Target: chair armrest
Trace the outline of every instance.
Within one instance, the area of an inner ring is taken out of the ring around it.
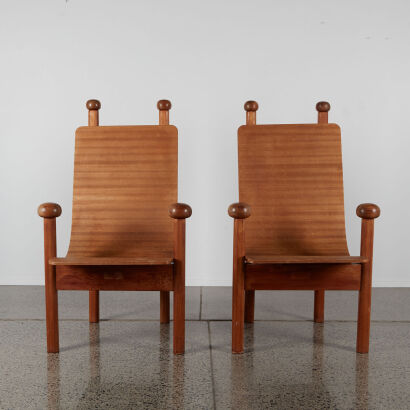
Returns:
[[[43,218],[55,218],[60,216],[62,212],[61,206],[55,203],[42,203],[38,208],[38,215]]]
[[[363,203],[365,204],[361,204],[357,207],[356,212],[357,216],[363,219],[374,219],[379,217],[380,215],[380,209],[377,205],[370,203]]]
[[[229,216],[230,216],[235,219],[245,219],[251,216],[251,206],[243,202],[237,202],[239,203],[234,203],[229,206],[228,211]]]
[[[184,203],[175,203],[170,205],[169,210],[169,216],[174,219],[184,219],[189,218],[192,214],[192,210],[190,206]]]

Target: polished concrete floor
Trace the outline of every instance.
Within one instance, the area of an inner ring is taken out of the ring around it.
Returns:
[[[185,356],[173,356],[172,351],[172,325],[159,325],[159,292],[101,292],[101,323],[94,325],[88,323],[88,301],[86,292],[60,292],[60,354],[45,353],[44,291],[42,287],[16,286],[1,286],[0,291],[0,409],[132,409],[263,409],[267,408],[290,409],[410,409],[410,289],[374,288],[371,337],[371,352],[367,355],[355,354],[357,295],[353,292],[326,292],[326,321],[324,325],[312,323],[313,292],[256,292],[256,324],[246,326],[244,355],[230,354],[231,327],[231,288],[187,288],[186,352]]]

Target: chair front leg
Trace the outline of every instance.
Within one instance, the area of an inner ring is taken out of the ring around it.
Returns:
[[[374,219],[380,215],[380,210],[378,206],[373,204],[363,204],[358,206],[356,212],[358,216],[362,218],[361,237],[361,256],[364,256],[368,258],[368,262],[362,264],[361,273],[361,281],[359,295],[358,320],[357,323],[357,344],[356,349],[358,353],[368,353],[369,349],[370,330],[371,310],[372,271],[373,248],[374,228]]]
[[[188,205],[180,203],[175,203],[170,206],[169,210],[169,214],[174,220],[174,275],[173,288],[174,294],[173,317],[174,322],[173,345],[174,354],[183,354],[185,350],[185,246],[186,226],[185,219],[190,217],[192,213],[191,209]]]
[[[233,272],[233,283],[232,306],[232,353],[243,353],[244,349],[244,326],[245,298],[244,279],[245,277],[244,272],[243,241],[239,240],[242,235],[243,237],[243,220],[239,220],[235,219],[234,226],[234,249]]]
[[[174,325],[173,346],[174,354],[183,354],[185,349],[185,219],[174,221],[175,236],[174,265],[174,296],[173,315]]]
[[[245,310],[245,266],[244,262],[245,254],[245,244],[244,219],[248,218],[251,214],[250,205],[240,202],[229,205],[228,213],[234,220],[233,260],[233,283],[232,306],[232,353],[243,353],[244,349],[244,332]],[[248,292],[247,319],[253,319],[254,299],[254,291]]]
[[[44,203],[38,209],[38,215],[44,218],[44,253],[45,275],[45,293],[46,315],[47,345],[47,353],[59,353],[58,308],[58,294],[56,286],[56,268],[54,265],[50,265],[49,259],[56,256],[56,219],[61,213],[61,208],[58,204],[48,203]]]

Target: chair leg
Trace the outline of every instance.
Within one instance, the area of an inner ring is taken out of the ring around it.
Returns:
[[[170,319],[170,296],[169,291],[160,291],[160,323],[169,323]]]
[[[369,349],[370,329],[371,305],[371,263],[367,263],[362,265],[361,281],[361,285],[359,293],[358,319],[357,326],[357,344],[356,349],[358,353],[368,353]]]
[[[244,257],[245,253],[244,242],[244,230],[243,219],[234,219],[234,233],[233,256],[233,283],[232,306],[232,353],[243,353],[244,349],[244,331],[245,309],[245,274]]]
[[[183,354],[185,350],[185,219],[176,219],[174,222],[174,274],[173,289],[174,293],[173,316],[174,323],[173,344],[173,348],[174,354]]]
[[[174,298],[173,315],[174,325],[173,346],[174,354],[183,354],[185,349],[185,286],[182,286],[182,288],[176,289],[174,291]]]
[[[56,270],[54,266],[50,265],[46,268],[45,282],[46,310],[46,318],[47,340],[47,353],[59,353],[59,337],[58,314],[58,293],[56,287]]]
[[[232,353],[243,353],[244,349],[244,322],[245,300],[245,292],[242,286],[234,280],[233,285],[233,300],[232,323]]]
[[[90,290],[89,293],[89,322],[92,323],[98,323],[99,321],[99,291],[97,290]]]
[[[324,309],[325,295],[325,291],[323,290],[316,290],[314,293],[314,322],[321,323],[325,322],[324,321]]]
[[[253,323],[254,321],[254,317],[255,297],[255,290],[248,290],[246,291],[245,292],[245,322],[248,323]]]

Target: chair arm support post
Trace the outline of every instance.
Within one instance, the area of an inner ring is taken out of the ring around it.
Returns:
[[[50,353],[57,353],[59,349],[58,312],[58,297],[56,285],[56,270],[55,266],[49,264],[49,259],[56,256],[56,217],[61,216],[61,208],[58,204],[50,203],[46,203],[39,206],[38,211],[39,216],[44,217],[44,254],[45,276],[46,311],[47,343],[47,351]]]
[[[365,203],[358,206],[356,210],[356,215],[362,219],[361,230],[361,248],[360,255],[369,258],[369,263],[371,266],[373,254],[373,247],[374,225],[374,220],[380,216],[380,209],[377,205],[369,203]]]
[[[378,205],[366,203],[358,206],[355,213],[362,219],[361,228],[361,246],[360,255],[368,258],[368,262],[363,264],[362,263],[361,281],[359,295],[358,317],[357,328],[357,353],[368,353],[369,349],[370,325],[371,303],[372,275],[373,242],[374,234],[374,219],[380,216],[380,210]]]
[[[186,227],[186,217],[182,218],[178,218],[174,217],[174,278],[173,282],[174,300],[173,312],[174,326],[174,336],[173,344],[174,354],[183,354],[185,349],[185,249]]]
[[[173,284],[174,298],[173,314],[174,324],[174,337],[173,344],[174,354],[183,354],[185,349],[185,248],[186,226],[186,219],[192,215],[192,210],[189,205],[182,203],[175,203],[170,205],[169,210],[169,216],[174,219],[174,280]]]
[[[234,221],[233,256],[233,270],[232,321],[232,353],[242,353],[244,350],[244,324],[245,302],[245,280],[244,263],[245,249],[244,226],[244,218],[235,218]]]

